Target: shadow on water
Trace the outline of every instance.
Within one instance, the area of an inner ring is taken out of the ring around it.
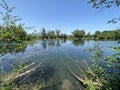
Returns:
[[[84,40],[74,39],[73,38],[72,43],[74,46],[83,46],[85,42]]]
[[[66,39],[61,40],[57,39],[59,40],[42,40],[41,45],[43,49],[45,49],[49,47],[61,47],[62,44],[66,43]]]
[[[3,54],[4,55],[8,53],[14,54],[17,53],[24,53],[26,50],[28,45],[33,46],[34,46],[34,45],[36,42],[36,40],[32,40],[34,41],[28,41],[19,43],[17,42],[6,43],[4,42],[0,42],[0,54],[2,55]]]
[[[25,52],[28,45],[33,46],[35,45],[36,41],[28,41],[30,42],[26,42],[20,43],[14,42],[7,44],[9,43],[2,43],[4,42],[0,43],[0,54],[2,55],[3,54],[4,55],[8,53],[14,54],[17,53],[24,53]],[[66,43],[66,39],[62,39],[64,40],[42,40],[41,43],[42,48],[45,49],[49,47],[60,47],[62,43]]]
[[[21,52],[21,53],[25,52],[26,48],[27,48],[27,44],[23,43],[12,43],[8,44],[0,44],[0,54],[13,53],[17,53]]]

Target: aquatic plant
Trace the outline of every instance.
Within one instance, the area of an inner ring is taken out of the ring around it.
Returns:
[[[77,73],[73,72],[71,68],[69,66],[65,65],[67,68],[67,69],[71,74],[72,75],[86,87],[86,89],[91,90],[97,90],[95,89],[99,90],[103,89],[107,90],[116,89],[119,87],[120,80],[120,76],[119,72],[114,72],[111,70],[119,70],[120,68],[119,69],[120,65],[119,62],[120,58],[119,60],[120,53],[119,55],[120,50],[119,46],[112,47],[113,50],[114,48],[115,53],[113,55],[105,57],[103,57],[103,50],[100,48],[104,47],[99,43],[97,43],[92,47],[85,49],[89,51],[92,53],[90,57],[91,61],[91,65],[88,65],[86,61],[75,61],[74,59],[73,63],[74,67],[75,65],[76,67],[79,71],[80,75],[77,75]]]
[[[79,71],[80,75],[78,75],[71,70],[70,67],[69,67],[66,65],[65,65],[70,73],[79,81],[86,87],[88,87],[86,88],[92,90],[101,89],[103,85],[103,79],[98,77],[96,74],[96,73],[93,72],[93,71],[87,63],[86,61],[81,62],[75,61],[73,63],[77,68]]]
[[[39,62],[41,63],[35,62],[33,62],[27,65],[28,64],[24,63],[20,65],[18,65],[20,66],[14,69],[10,73],[6,73],[1,77],[0,78],[1,81],[0,86],[0,90],[14,90],[12,89],[17,90],[28,90],[28,88],[31,88],[29,90],[38,90],[44,86],[45,86],[45,83],[42,81],[37,82],[35,85],[31,83],[32,84],[26,85],[24,82],[27,78],[28,77],[34,72],[35,72],[36,69],[42,66],[40,65],[44,63],[44,61]],[[15,64],[14,66],[16,67]]]

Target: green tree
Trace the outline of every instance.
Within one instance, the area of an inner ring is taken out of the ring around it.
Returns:
[[[47,37],[49,38],[53,38],[52,31],[50,29],[47,33]]]
[[[89,31],[86,36],[85,37],[85,38],[90,39],[91,37],[90,33],[91,34]]]
[[[0,3],[0,7],[1,7],[3,11],[0,12],[1,21],[2,21],[0,28],[0,32],[1,36],[0,34],[0,40],[5,41],[9,43],[13,41],[21,41],[26,39],[26,32],[25,32],[22,24],[18,24],[17,26],[16,22],[17,24],[17,21],[21,20],[18,16],[14,16],[11,14],[15,8],[16,7],[9,7],[7,3],[6,4],[5,0],[1,0]]]
[[[51,32],[52,34],[52,38],[55,38],[55,31],[52,30]]]
[[[5,0],[1,0],[0,5],[5,12],[0,12],[1,18],[3,22],[3,26],[6,27],[8,27],[12,25],[16,25],[16,22],[22,19],[18,17],[20,16],[14,16],[11,14],[15,8],[16,7],[9,7],[7,3],[6,4]]]
[[[41,38],[44,39],[46,38],[46,32],[45,28],[42,28],[41,33]]]
[[[120,0],[89,0],[89,3],[92,3],[92,7],[97,9],[102,8],[100,9],[106,8],[119,7],[120,7]],[[108,23],[117,23],[117,21],[120,21],[120,17],[117,17],[113,18],[113,19],[108,21]]]
[[[73,38],[76,38],[83,39],[85,35],[85,31],[83,30],[77,30],[79,29],[75,30],[72,32],[73,36]]]
[[[94,8],[110,8],[115,6],[119,7],[120,5],[120,0],[91,0],[88,2],[92,3]]]
[[[119,29],[115,31],[115,38],[116,40],[120,40],[120,29]]]
[[[57,29],[55,30],[56,34],[56,38],[59,38],[60,34],[60,30]]]
[[[60,37],[61,38],[62,38],[66,39],[67,37],[68,36],[64,33],[65,34],[61,34]]]
[[[111,31],[102,31],[104,32],[97,31],[95,32],[94,37],[96,39],[110,39],[119,40],[120,38],[120,30],[113,30]]]
[[[94,36],[97,40],[98,37],[98,40],[101,34],[101,32],[100,31],[96,31]]]

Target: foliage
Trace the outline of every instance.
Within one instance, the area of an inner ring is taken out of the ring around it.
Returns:
[[[26,40],[26,33],[23,28],[21,24],[17,26],[16,25],[12,26],[10,26],[6,28],[3,27],[0,31],[1,33],[0,40],[3,41],[8,42],[15,41],[19,41],[17,42],[21,41]]]
[[[106,68],[110,68],[111,70],[107,70],[106,73],[108,73],[109,76],[108,77],[109,81],[112,82],[114,82],[109,84],[113,86],[113,88],[117,88],[115,87],[116,85],[118,89],[119,88],[120,78],[120,71],[119,73],[120,67],[120,47],[119,46],[115,46],[113,47],[109,47],[114,50],[114,54],[106,57],[104,59],[106,60],[107,64]],[[119,72],[113,72],[112,70],[117,71]]]
[[[100,8],[102,9],[105,8],[120,7],[120,0],[89,0],[89,3],[92,3],[92,7],[97,9]],[[117,18],[113,18],[113,19],[108,21],[108,23],[117,23],[117,21],[120,21],[120,17],[115,17]]]
[[[60,36],[60,30],[55,29],[57,30],[55,30],[56,34],[56,37],[59,38]]]
[[[72,32],[73,36],[73,38],[76,38],[83,39],[85,35],[85,31],[83,30],[77,30],[79,29],[75,30]]]
[[[44,87],[45,86],[45,82],[41,80],[42,81],[36,80],[36,82],[32,83],[34,82],[30,82],[30,84],[28,84],[24,82],[27,77],[31,74],[33,74],[34,71],[39,67],[40,67],[40,66],[43,62],[38,63],[36,67],[34,67],[32,66],[36,63],[34,62],[28,61],[30,62],[25,62],[21,63],[13,64],[13,68],[15,68],[9,73],[2,73],[2,76],[0,78],[1,81],[0,86],[0,90],[38,90]]]
[[[17,16],[15,16],[11,15],[11,14],[15,8],[16,7],[9,7],[7,3],[6,4],[5,0],[1,0],[0,5],[4,10],[6,12],[0,12],[1,18],[3,22],[3,26],[6,27],[8,27],[12,25],[16,25],[16,22],[22,19]]]
[[[61,33],[61,31],[57,29],[55,30],[48,30],[47,32],[45,28],[42,28],[40,35],[41,38],[44,39],[57,39],[62,38],[60,39],[65,38],[67,38],[67,35],[65,33]]]
[[[12,7],[9,7],[7,3],[6,4],[5,0],[1,0],[0,5],[1,6],[3,10],[0,14],[2,22],[2,24],[0,26],[0,35],[1,33],[0,37],[0,41],[4,41],[9,43],[13,41],[18,41],[18,42],[26,39],[26,33],[24,29],[22,24],[17,24],[19,25],[15,24],[20,20],[22,19],[17,16],[13,16],[11,13],[14,11],[12,10],[16,8]]]
[[[96,39],[100,39],[98,40],[102,39],[105,39],[110,40],[108,39],[119,40],[120,38],[120,30],[118,29],[119,30],[107,31],[102,31],[104,32],[97,31],[95,32],[94,37]]]
[[[61,38],[62,38],[66,39],[67,37],[68,36],[64,33],[65,34],[61,34],[60,37]]]
[[[120,67],[120,62],[119,64],[120,56],[119,58],[120,54],[120,48],[119,46],[111,47],[111,48],[115,50],[115,54],[111,55],[112,56],[103,57],[103,52],[101,48],[102,48],[99,43],[93,46],[95,47],[92,48],[88,48],[86,49],[92,52],[91,59],[93,63],[92,66],[94,72],[100,79],[101,77],[103,82],[104,81],[103,83],[102,81],[103,85],[102,88],[106,90],[107,89],[111,89],[109,90],[113,89],[117,89],[119,88],[120,78],[120,73],[119,71]],[[118,72],[115,72],[116,71]],[[112,82],[114,83],[111,83]]]
[[[85,39],[89,39],[87,40],[92,39],[92,36],[90,32],[89,32],[85,35]]]
[[[42,28],[41,34],[41,38],[44,39],[46,38],[46,32],[45,28]]]
[[[118,0],[90,0],[90,3],[94,4],[93,5],[93,7],[98,8],[110,8],[115,6],[119,7],[120,5],[120,1]]]

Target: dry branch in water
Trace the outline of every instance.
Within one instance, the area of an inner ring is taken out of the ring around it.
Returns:
[[[27,70],[22,73],[17,72],[13,72],[7,75],[3,78],[2,77],[2,82],[6,82],[10,80],[14,80],[21,77],[26,75],[26,77],[22,79],[19,83],[19,84],[23,82],[25,79],[27,77],[39,67],[41,66],[41,63],[42,65],[45,61],[46,60],[42,61],[38,64],[37,63],[36,67],[30,68],[32,69]],[[31,64],[26,66],[23,70],[24,70],[36,64],[35,63],[34,61],[32,64],[31,62]]]
[[[89,86],[92,82],[92,85],[99,87],[97,88],[102,87],[102,83],[100,79],[99,80],[99,76],[98,78],[97,76],[91,69],[88,65],[87,62],[84,61],[83,64],[82,62],[80,66],[79,62],[74,62],[74,64],[78,69],[82,75],[79,76],[74,73],[70,68],[69,66],[68,68],[68,66],[64,64],[69,72],[79,81],[85,85]],[[92,78],[93,76],[95,80],[92,79]],[[88,77],[88,73],[89,71],[89,75]],[[90,77],[91,75],[92,77]]]

